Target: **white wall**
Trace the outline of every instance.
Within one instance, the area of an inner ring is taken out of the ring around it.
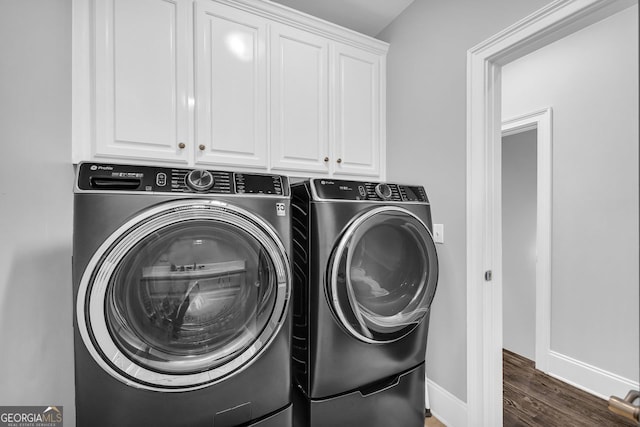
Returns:
[[[458,399],[465,401],[467,396],[466,349],[466,58],[467,50],[547,4],[549,0],[416,0],[377,37],[391,43],[387,63],[387,174],[390,181],[414,182],[425,186],[432,204],[433,221],[445,225],[445,243],[438,246],[440,269],[439,283],[432,310],[427,353],[427,371],[429,379]]]
[[[0,405],[63,405],[65,426],[75,426],[73,356],[71,259],[73,170],[71,161],[71,9],[69,0],[4,0],[0,17],[0,141],[2,148],[0,159]]]
[[[537,129],[526,131],[502,137],[502,226],[503,262],[503,348],[535,361],[536,259],[537,153]]]
[[[510,118],[549,106],[553,108],[553,176],[551,328],[551,351],[637,383],[639,378],[639,260],[638,199],[638,4],[503,67],[503,118]],[[626,394],[624,388],[616,393]]]

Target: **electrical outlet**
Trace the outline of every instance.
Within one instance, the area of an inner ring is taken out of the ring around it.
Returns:
[[[433,224],[433,238],[435,243],[444,243],[444,225],[442,224]]]

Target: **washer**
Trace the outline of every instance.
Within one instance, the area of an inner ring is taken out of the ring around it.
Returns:
[[[364,425],[371,427],[396,425],[405,427],[422,426],[424,422],[425,380],[424,362],[430,309],[437,285],[438,267],[435,245],[432,238],[430,205],[423,187],[374,182],[320,179],[311,179],[292,185],[294,290],[293,361],[296,390],[294,408],[296,426]]]
[[[78,166],[74,200],[73,273],[77,425],[82,426],[244,426],[279,427],[292,425],[290,357],[290,188],[286,176],[94,163],[83,163]]]

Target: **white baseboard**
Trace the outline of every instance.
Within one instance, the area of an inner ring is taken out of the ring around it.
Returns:
[[[572,358],[553,351],[549,351],[548,358],[549,375],[603,399],[608,400],[610,396],[615,395],[623,398],[630,389],[639,390],[639,382],[628,379]]]
[[[427,391],[429,398],[430,407],[432,414],[448,427],[467,427],[467,405],[455,396],[431,380],[427,379]]]

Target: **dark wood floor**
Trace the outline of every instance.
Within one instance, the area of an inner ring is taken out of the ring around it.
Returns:
[[[557,427],[604,427],[623,426],[635,427],[639,425],[608,410],[606,401],[546,375],[540,371],[536,371],[532,361],[504,349],[503,353],[504,391],[503,397],[504,405],[504,427],[532,426]]]

